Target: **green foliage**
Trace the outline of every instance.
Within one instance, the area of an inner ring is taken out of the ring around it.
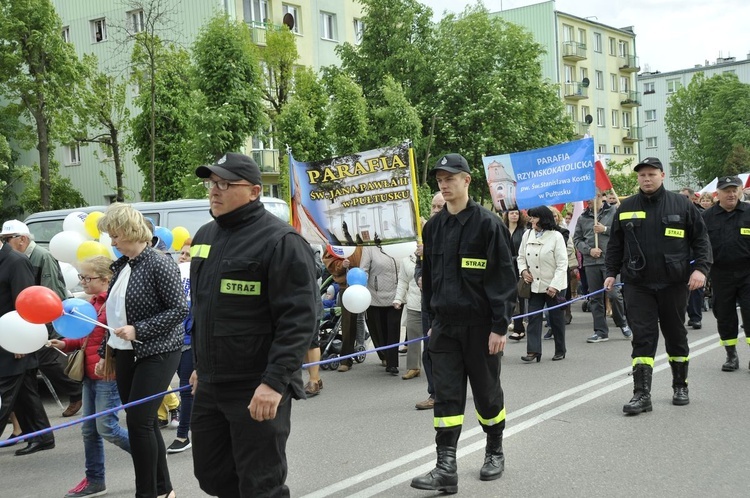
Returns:
[[[745,162],[744,166],[737,161],[745,161],[742,151],[750,146],[750,130],[747,125],[750,120],[750,85],[741,83],[734,73],[724,73],[707,78],[701,73],[697,73],[687,87],[681,88],[670,97],[665,119],[666,128],[673,146],[671,161],[678,170],[682,169],[682,176],[688,185],[694,176],[702,185],[708,183],[715,177],[747,170],[749,165]]]
[[[343,74],[338,74],[332,78],[329,90],[331,100],[328,110],[327,130],[329,134],[335,155],[344,155],[361,151],[370,143],[370,131],[367,116],[367,102],[363,96],[361,87],[349,77]]]
[[[264,127],[265,123],[261,91],[261,77],[257,50],[248,27],[244,22],[230,20],[226,14],[220,14],[210,20],[201,30],[193,47],[193,55],[195,62],[195,83],[200,94],[195,121],[197,154],[201,161],[211,162],[229,151],[241,150],[249,136]]]
[[[543,80],[539,61],[543,50],[528,32],[497,17],[490,17],[486,9],[481,5],[468,8],[461,16],[447,15],[437,26],[437,51],[440,59],[434,70],[438,89],[435,105],[437,116],[435,143],[436,156],[448,152],[458,152],[466,157],[473,171],[470,195],[481,202],[489,195],[481,160],[482,156],[521,151],[557,144],[571,139],[573,129],[570,118],[566,116],[556,88]]]
[[[67,209],[74,208],[83,207],[88,205],[79,191],[74,187],[69,179],[61,177],[58,172],[58,165],[53,161],[50,166],[51,205],[45,207],[41,200],[40,186],[39,177],[34,168],[24,167],[18,168],[22,179],[26,187],[19,198],[19,203],[25,213],[34,213],[47,210]]]
[[[608,175],[615,191],[618,196],[628,196],[637,193],[638,189],[637,173],[633,171],[633,159],[629,158],[621,162],[611,160],[607,162],[608,170]]]
[[[155,72],[154,87],[154,96],[155,140],[153,144],[155,153],[154,168],[156,202],[182,198],[183,177],[193,175],[196,162],[190,138],[194,112],[193,102],[202,102],[190,90],[189,85],[191,73],[190,59],[187,51],[173,46],[159,48],[159,71]],[[135,162],[146,178],[140,195],[146,199],[151,198],[151,184],[150,180],[151,168],[151,93],[143,91],[135,98],[135,104],[143,111],[131,121],[132,132],[129,145],[135,150]],[[147,70],[136,74],[141,89],[147,88],[150,83]],[[143,54],[137,50],[133,50],[136,67],[148,67],[139,59]]]
[[[293,82],[294,65],[299,57],[296,45],[296,36],[285,25],[279,30],[269,30],[266,35],[266,48],[260,52],[261,67],[264,69],[262,79],[262,90],[263,98],[270,106],[267,110],[271,123],[274,124],[277,117],[288,100]]]
[[[417,187],[418,202],[419,216],[424,219],[429,219],[431,213],[432,197],[435,195],[430,186],[426,184],[422,184]]]
[[[406,140],[411,140],[415,143],[419,143],[421,135],[421,124],[417,110],[408,101],[400,84],[393,79],[390,75],[386,75],[380,91],[383,96],[383,106],[371,109],[371,128],[373,132],[373,147],[378,147],[400,143]]]

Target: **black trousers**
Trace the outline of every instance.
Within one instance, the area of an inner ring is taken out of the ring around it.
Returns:
[[[342,303],[342,299],[343,293],[347,291],[345,290],[339,294],[338,304],[341,308],[341,325],[342,343],[341,356],[352,354],[354,352],[354,348],[357,332],[357,321],[359,314],[352,313],[345,308]],[[350,366],[354,363],[352,359],[342,360],[342,363]]]
[[[2,404],[0,408],[0,436],[2,436],[5,427],[9,419],[11,412],[15,413],[22,431],[26,434],[49,428],[50,423],[41,401],[37,387],[37,368],[27,370],[23,373],[18,375],[0,378],[0,396]],[[35,438],[35,441],[43,442],[54,441],[54,433],[50,433]]]
[[[500,355],[490,355],[488,343],[491,327],[489,323],[485,325],[462,326],[443,324],[438,316],[433,322],[429,348],[433,364],[433,379],[435,391],[434,422],[436,430],[436,443],[440,446],[456,446],[462,429],[467,393],[467,378],[471,385],[475,406],[481,426],[486,434],[501,434],[505,426],[504,396],[500,381]]]
[[[700,288],[689,292],[687,307],[687,315],[690,321],[697,322],[701,322],[702,318],[704,301],[704,289]]]
[[[739,303],[742,320],[746,328],[745,332],[746,338],[750,332],[748,328],[750,324],[750,273],[739,274],[735,271],[731,271],[712,269],[711,273],[712,289],[712,311],[717,320],[718,331],[723,345],[736,345],[739,326],[736,307]]]
[[[290,430],[291,408],[291,397],[289,391],[284,395],[273,420],[258,422],[251,418],[248,408],[256,387],[249,381],[218,383],[199,381],[194,399],[192,419],[192,425],[194,473],[202,490],[210,495],[225,498],[276,497],[289,497],[289,489],[285,484],[288,468],[285,449]]]
[[[169,493],[172,489],[166,457],[166,448],[158,424],[157,412],[163,396],[126,409],[126,420],[135,474],[136,498],[152,498],[161,494]],[[175,374],[181,357],[181,350],[136,359],[133,350],[117,350],[115,357],[115,365],[117,386],[122,402],[126,403],[144,398],[164,391]]]
[[[371,306],[367,309],[366,316],[366,320],[375,347],[397,344],[400,338],[400,330],[401,310],[396,309],[392,306],[385,307]],[[398,348],[393,347],[382,352],[388,367],[398,367],[399,363],[398,352]]]
[[[660,330],[664,338],[666,351],[670,358],[687,358],[689,354],[687,331],[684,324],[688,294],[688,289],[686,283],[674,284],[658,290],[643,286],[628,283],[623,286],[623,295],[626,306],[627,320],[633,332],[632,351],[632,358],[655,358]]]
[[[550,323],[554,341],[555,354],[566,354],[565,333],[565,316],[564,307],[552,309],[548,309],[548,318]],[[535,313],[528,317],[527,336],[527,353],[542,353],[542,313]],[[532,292],[529,300],[528,311],[531,313],[544,309],[545,305],[549,308],[551,308],[560,304],[555,297],[551,297],[545,293],[536,293]]]
[[[423,343],[422,360],[423,367],[427,380],[428,387],[427,388],[429,396],[434,398],[434,387],[432,369],[432,361],[429,352],[429,345],[430,337],[427,335],[430,328],[429,318],[429,314],[423,311],[421,316],[422,322],[423,334],[426,338]]]
[[[38,361],[39,369],[50,381],[55,390],[60,397],[67,396],[70,402],[80,401],[82,398],[82,382],[76,381],[68,377],[64,372],[67,362],[67,358],[58,351],[50,347],[43,347],[35,353]]]

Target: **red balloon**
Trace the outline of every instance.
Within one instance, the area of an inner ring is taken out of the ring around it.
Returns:
[[[35,324],[43,324],[51,322],[63,315],[63,306],[60,297],[52,290],[43,286],[31,286],[20,292],[16,300],[16,309],[21,317],[28,322]]]

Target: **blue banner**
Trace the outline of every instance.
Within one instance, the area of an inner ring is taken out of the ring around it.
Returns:
[[[592,199],[595,195],[595,168],[594,143],[591,137],[563,144],[522,152],[484,157],[483,162],[493,204],[498,211],[530,208],[542,205],[552,205]]]

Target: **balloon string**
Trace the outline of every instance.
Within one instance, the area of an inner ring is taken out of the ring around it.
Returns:
[[[115,329],[84,314],[73,308],[70,312],[66,312],[66,314],[83,321],[100,326],[112,332],[115,332]],[[142,345],[142,342],[136,339],[134,339],[131,341]]]

